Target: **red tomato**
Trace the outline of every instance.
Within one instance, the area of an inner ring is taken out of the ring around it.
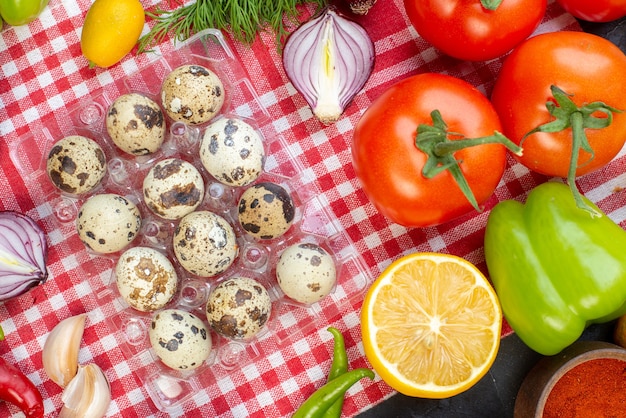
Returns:
[[[546,102],[553,101],[550,85],[555,85],[565,92],[577,106],[599,101],[618,109],[626,110],[626,57],[615,45],[601,37],[589,33],[564,31],[542,34],[531,38],[516,48],[504,62],[494,86],[491,100],[500,117],[505,135],[518,144],[529,131],[554,119],[546,108]],[[522,144],[524,151],[519,161],[533,171],[552,176],[567,177],[572,153],[572,129],[568,128],[554,134],[539,132],[528,136]],[[582,150],[577,162],[576,176],[596,170],[611,161],[621,149],[626,139],[626,113],[614,113],[611,125],[601,129],[585,129],[586,136],[595,156],[591,160],[591,154]]]
[[[473,207],[449,171],[444,171],[429,179],[423,176],[422,171],[428,156],[416,147],[416,133],[419,124],[433,125],[430,113],[438,109],[448,127],[448,132],[460,133],[467,138],[490,136],[502,128],[497,115],[488,99],[468,82],[447,75],[431,73],[425,73],[409,77],[394,84],[373,102],[360,119],[353,133],[352,154],[354,168],[365,193],[379,211],[394,222],[409,227],[422,227],[440,224],[472,211]],[[485,144],[454,152],[454,158],[462,161],[460,167],[478,203],[482,204],[491,196],[503,174],[506,162],[506,148],[499,144]],[[449,140],[459,139],[451,134]]]
[[[422,38],[446,54],[459,59],[475,61],[480,61],[496,58],[504,54],[531,35],[541,21],[546,12],[547,0],[503,0],[496,10],[490,10],[484,7],[481,0],[404,0],[405,9],[412,24]]]
[[[626,15],[626,0],[556,0],[567,12],[580,19],[592,22],[607,22],[616,20]]]

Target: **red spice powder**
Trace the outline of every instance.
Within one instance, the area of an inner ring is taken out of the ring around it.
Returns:
[[[615,359],[593,359],[585,362],[568,371],[556,384],[548,397],[544,410],[543,418],[621,418],[626,417],[626,361]]]

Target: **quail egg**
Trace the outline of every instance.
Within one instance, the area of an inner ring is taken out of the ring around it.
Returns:
[[[182,122],[192,125],[197,125],[208,121],[218,114],[224,103],[224,87],[218,76],[211,70],[199,65],[184,65],[175,69],[166,76],[162,84],[161,97],[162,103],[166,112],[173,120]]]
[[[160,149],[165,137],[165,124],[163,112],[158,104],[146,96],[136,93],[129,93],[118,97],[110,106],[106,116],[106,128],[109,135],[117,147],[127,153],[137,156],[152,154]]]
[[[206,361],[210,354],[212,346],[212,339],[207,326],[200,318],[191,313],[176,309],[167,309],[157,313],[153,318],[149,330],[149,337],[151,345],[155,353],[165,365],[171,368],[185,371],[196,369]]]
[[[225,118],[212,123],[205,131],[200,147],[200,158],[203,165],[214,178],[223,184],[236,187],[249,185],[261,175],[265,157],[265,153],[261,137],[254,128],[242,120],[231,118]]]
[[[270,318],[271,310],[271,300],[269,294],[263,285],[255,280],[244,277],[233,277],[219,284],[210,294],[206,307],[207,319],[211,327],[219,334],[235,340],[246,340],[256,336]]]
[[[57,142],[50,151],[47,160],[47,173],[55,187],[66,193],[76,195],[84,194],[93,190],[100,184],[106,173],[106,156],[100,145],[90,138],[78,135],[73,135],[64,138]]]
[[[295,207],[292,199],[287,190],[277,184],[269,182],[262,182],[254,185],[247,189],[240,198],[238,206],[238,219],[243,229],[252,236],[262,240],[273,239],[282,235],[290,228],[295,216]]]
[[[232,264],[238,255],[238,246],[235,233],[231,225],[222,217],[210,211],[196,211],[185,216],[181,219],[174,232],[173,247],[175,255],[181,266],[190,273],[203,277],[211,277],[226,271]]]
[[[117,287],[124,300],[132,307],[143,312],[151,312],[163,308],[174,296],[177,290],[178,283],[177,274],[172,264],[164,254],[152,248],[139,246],[128,249],[120,256],[115,269]]]
[[[106,254],[120,251],[135,239],[140,229],[142,221],[141,215],[136,205],[125,197],[115,194],[99,194],[91,197],[82,205],[78,212],[76,223],[78,235],[83,243],[94,252]]]
[[[159,162],[152,167],[144,179],[143,184],[143,191],[144,201],[151,211],[163,218],[172,220],[181,218],[196,209],[204,199],[204,181],[200,173],[192,163],[176,158],[169,158]]]
[[[301,243],[289,246],[282,252],[276,265],[276,277],[281,290],[290,298],[300,303],[311,304],[319,301],[331,292],[336,282],[336,268],[332,256],[322,247],[314,243]]]

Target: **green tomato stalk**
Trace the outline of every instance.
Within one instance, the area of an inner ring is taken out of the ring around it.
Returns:
[[[490,136],[475,138],[465,138],[461,133],[448,132],[447,124],[445,123],[439,110],[435,110],[430,113],[433,125],[420,124],[417,129],[415,144],[417,148],[426,154],[428,158],[422,170],[422,175],[429,179],[447,170],[450,172],[468,200],[476,210],[480,211],[478,203],[460,167],[461,161],[454,157],[455,152],[465,148],[487,144],[501,144],[518,156],[522,156],[522,149],[502,134],[496,131]],[[461,139],[450,140],[450,135]]]
[[[481,0],[481,3],[484,8],[488,10],[494,11],[499,7],[502,2],[502,0]]]
[[[596,210],[585,202],[575,184],[577,168],[581,166],[578,161],[581,148],[592,156],[586,163],[594,158],[594,152],[589,143],[584,129],[601,129],[609,126],[613,119],[613,113],[622,111],[598,101],[579,107],[571,100],[569,95],[556,86],[552,85],[551,90],[554,100],[546,103],[547,109],[554,120],[539,126],[527,133],[522,139],[521,144],[529,136],[537,132],[550,133],[560,132],[568,128],[572,128],[572,152],[568,169],[567,181],[576,202],[577,207],[588,212],[593,216],[601,216]],[[601,113],[603,117],[594,116],[597,112]]]

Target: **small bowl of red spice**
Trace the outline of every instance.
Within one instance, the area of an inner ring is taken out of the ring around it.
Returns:
[[[514,418],[579,418],[588,417],[599,418],[626,417],[626,349],[612,343],[597,341],[577,341],[557,355],[542,358],[531,370],[524,380],[517,394],[514,411]]]

